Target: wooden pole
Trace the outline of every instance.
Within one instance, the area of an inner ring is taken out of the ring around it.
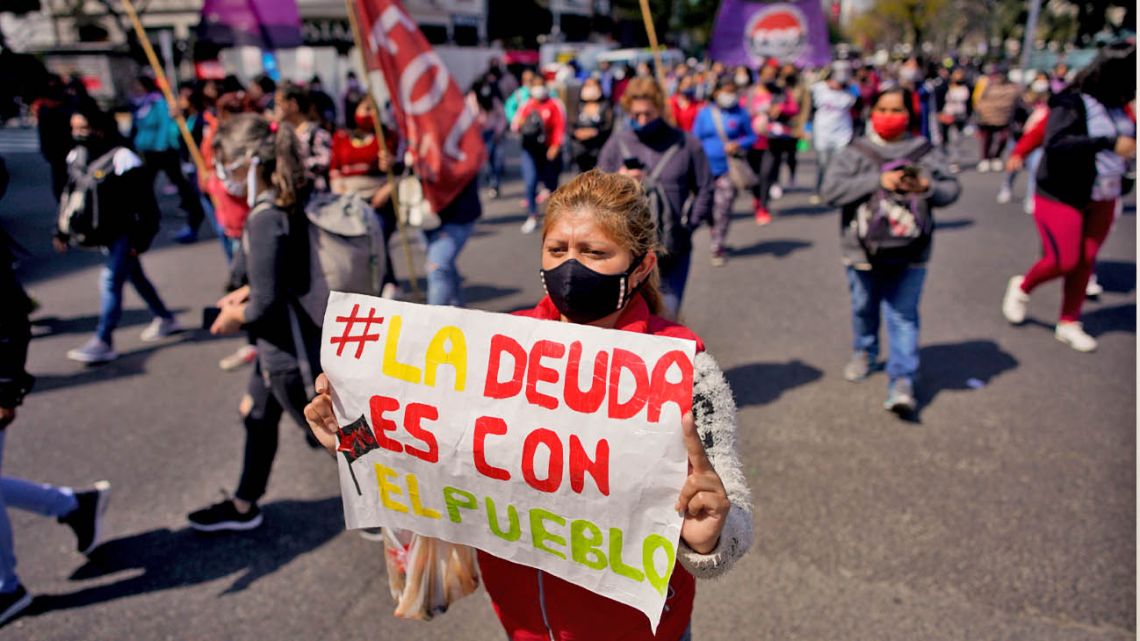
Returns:
[[[656,32],[649,6],[649,0],[640,0],[640,5],[644,22],[652,51],[657,79],[664,93],[666,87],[665,75]]]
[[[354,5],[354,0],[345,0],[346,8],[356,47],[360,54],[367,97],[372,107],[372,118],[380,154],[387,153],[387,148],[379,108],[374,96],[364,45]],[[406,259],[410,285],[414,299],[420,300],[421,296],[406,227],[400,216],[397,189],[393,169],[396,158],[391,158],[386,172],[390,190],[390,196],[396,216],[397,227]]]
[[[131,0],[121,0],[123,7],[132,23],[137,37],[155,74],[157,82],[163,93],[169,109],[173,114],[184,142],[196,167],[199,176],[206,176],[206,169],[204,159],[187,126],[185,119],[179,110],[167,77],[146,34],[142,24]]]

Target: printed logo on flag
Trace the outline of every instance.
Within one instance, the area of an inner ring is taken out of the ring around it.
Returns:
[[[744,30],[745,48],[758,63],[767,58],[773,57],[783,62],[792,62],[798,59],[808,45],[807,17],[795,6],[781,4],[759,10],[752,16]]]

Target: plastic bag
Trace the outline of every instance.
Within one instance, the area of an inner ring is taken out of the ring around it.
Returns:
[[[459,545],[406,531],[383,528],[386,563],[390,589],[396,604],[394,615],[399,618],[427,620],[446,611],[450,605],[479,588],[479,578],[475,550],[467,546]]]

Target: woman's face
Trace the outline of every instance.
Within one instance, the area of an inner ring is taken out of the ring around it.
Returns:
[[[593,270],[603,274],[621,274],[630,267],[633,257],[631,252],[622,248],[618,243],[611,238],[589,213],[579,211],[562,213],[551,226],[543,240],[542,265],[543,270],[551,270],[572,258]]]
[[[872,113],[893,114],[908,114],[901,94],[895,93],[891,93],[882,95],[872,109]]]

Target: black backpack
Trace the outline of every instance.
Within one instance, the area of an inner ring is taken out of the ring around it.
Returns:
[[[651,216],[656,225],[658,241],[663,254],[674,254],[680,249],[678,241],[681,232],[685,231],[685,218],[688,211],[676,212],[672,209],[672,204],[659,181],[661,174],[668,163],[685,145],[683,137],[678,142],[669,147],[660,158],[654,168],[643,180],[642,185],[648,201]],[[619,138],[618,142],[623,158],[633,157],[624,141]]]
[[[854,218],[851,225],[871,264],[876,267],[904,267],[920,260],[930,245],[934,228],[933,216],[927,198],[912,194],[901,194],[888,191],[880,187],[868,199],[857,205]],[[934,148],[927,141],[906,156],[893,160],[887,160],[864,138],[851,143],[854,148],[875,163],[880,172],[892,171],[917,162]]]
[[[531,152],[545,150],[547,146],[547,139],[546,130],[540,114],[536,111],[531,111],[524,120],[519,129],[523,148]]]
[[[68,236],[76,245],[89,247],[104,246],[113,240],[116,232],[113,228],[112,217],[123,212],[103,212],[100,207],[100,188],[103,182],[114,173],[114,156],[122,147],[116,147],[90,162],[86,162],[86,149],[78,146],[73,153],[80,154],[69,168],[69,180],[60,198],[58,222],[58,230]]]

